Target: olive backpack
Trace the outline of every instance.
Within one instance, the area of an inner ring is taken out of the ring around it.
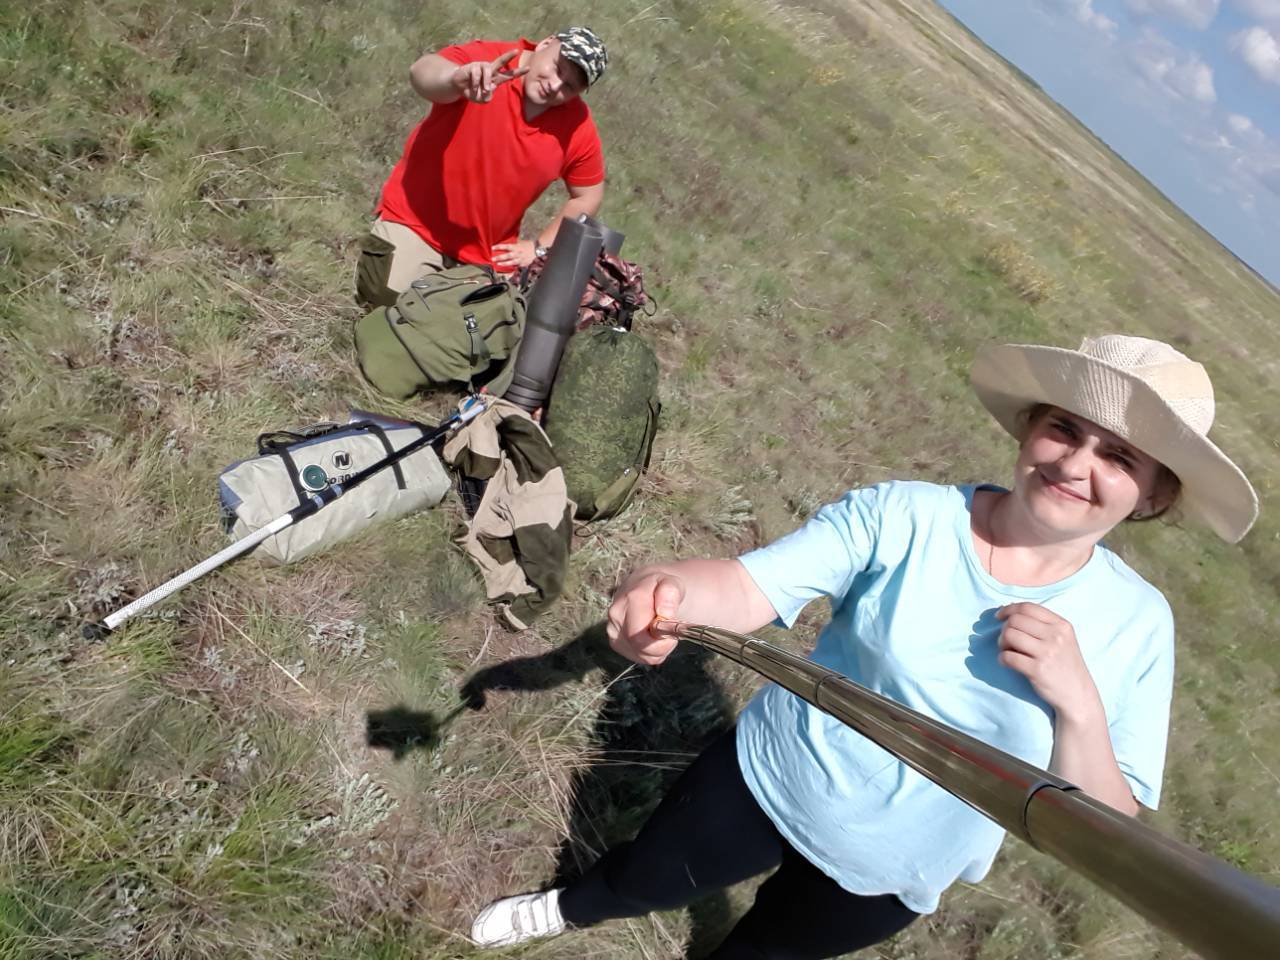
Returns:
[[[355,338],[358,360],[364,376],[380,392],[401,400],[421,391],[447,385],[477,387],[488,384],[490,392],[501,395],[513,371],[513,360],[525,323],[525,298],[514,286],[498,278],[485,266],[460,265],[418,278],[391,305],[377,307],[355,323]]]

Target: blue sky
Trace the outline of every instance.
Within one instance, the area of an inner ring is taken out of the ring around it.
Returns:
[[[1225,245],[1274,284],[1280,287],[1280,0],[938,0],[949,11],[999,53],[1017,65]]]

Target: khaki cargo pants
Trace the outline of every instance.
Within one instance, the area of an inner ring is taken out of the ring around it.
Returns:
[[[393,304],[400,293],[407,289],[412,281],[426,274],[459,265],[458,261],[433,248],[408,226],[378,218],[371,223],[370,232],[361,239],[356,274],[356,300],[366,310]]]

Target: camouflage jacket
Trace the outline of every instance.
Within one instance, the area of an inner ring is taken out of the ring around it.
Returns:
[[[485,583],[487,596],[512,628],[521,629],[553,603],[561,593],[567,571],[575,506],[567,495],[564,474],[545,434],[524,410],[505,400],[487,397],[486,410],[448,441],[443,450],[443,459],[463,475],[488,481],[478,507],[459,543],[477,565]]]

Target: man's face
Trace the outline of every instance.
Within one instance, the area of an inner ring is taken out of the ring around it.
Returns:
[[[529,71],[523,78],[525,98],[534,104],[546,107],[558,106],[580,96],[587,88],[585,72],[578,65],[560,55],[561,42],[552,36],[540,42],[530,56],[528,63]]]

